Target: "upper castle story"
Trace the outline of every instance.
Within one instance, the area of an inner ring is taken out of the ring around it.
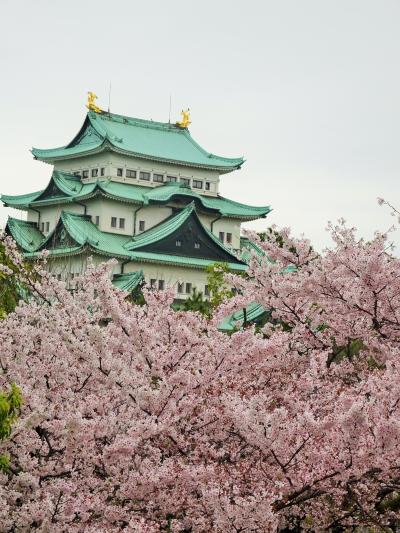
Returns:
[[[32,148],[32,153],[36,159],[54,165],[54,169],[79,176],[84,184],[99,180],[108,180],[141,185],[147,187],[156,187],[169,182],[181,182],[203,196],[218,196],[220,175],[239,169],[244,162],[243,157],[229,158],[218,156],[205,150],[192,138],[187,127],[188,121],[174,124],[134,118],[102,111],[95,106],[89,106],[89,111],[80,130],[70,143],[62,147],[47,149]]]

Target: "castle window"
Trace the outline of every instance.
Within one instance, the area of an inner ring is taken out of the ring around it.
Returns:
[[[228,244],[232,244],[232,233],[226,233],[226,241]]]
[[[221,242],[224,242],[225,238],[225,233],[223,232],[219,232],[219,238]]]
[[[41,232],[44,233],[44,230],[45,226],[44,222],[41,222]]]
[[[98,226],[99,226],[99,216],[95,216],[95,225]]]
[[[93,177],[97,177],[98,175],[98,169],[92,169],[91,172],[91,176]]]
[[[120,229],[124,229],[125,227],[125,218],[120,218],[119,221],[119,227]]]
[[[210,189],[210,182],[205,182],[205,190],[209,191]]]
[[[60,281],[61,281],[62,278],[60,273],[58,273],[57,276],[57,280]]]
[[[50,224],[49,222],[46,222],[45,227],[45,231],[48,232],[49,232]]]
[[[118,177],[122,177],[123,175],[123,168],[117,168],[117,175]]]
[[[180,178],[180,182],[184,184],[189,187],[190,187],[190,179],[186,178]]]
[[[79,177],[81,176],[81,173],[79,171],[75,171],[74,173],[73,171],[73,175]]]
[[[193,188],[202,189],[203,187],[203,182],[200,180],[193,180]]]
[[[156,287],[157,280],[155,279],[150,279],[150,287],[151,289],[155,289]]]
[[[83,170],[82,175],[83,178],[88,178],[89,176],[89,170]]]
[[[139,222],[139,231],[145,231],[145,221],[141,220]]]
[[[194,248],[196,249],[200,249],[200,243],[196,242],[195,244],[194,242]]]
[[[205,287],[204,292],[205,296],[209,296],[210,294],[209,286],[207,285],[205,285]]]
[[[182,294],[184,291],[184,283],[182,282],[183,283],[178,282],[177,286],[177,290],[178,294]]]
[[[190,283],[186,283],[186,294],[191,294],[192,290],[192,284]]]
[[[176,240],[176,247],[181,247],[181,243],[182,244],[180,240]]]
[[[116,228],[117,226],[117,217],[111,217],[111,227]]]
[[[167,182],[177,182],[177,177],[175,176],[167,176],[166,179]]]
[[[149,181],[150,181],[150,172],[140,172],[139,176],[140,180]]]
[[[138,173],[134,170],[127,169],[126,172],[126,177],[132,178],[136,178],[137,174]]]
[[[103,176],[105,175],[105,169],[103,166],[100,170],[100,175]]]
[[[158,289],[160,290],[164,290],[165,286],[165,281],[163,280],[159,280],[158,283]]]
[[[164,177],[162,174],[155,174],[154,172],[153,177],[153,182],[159,183],[163,183]]]

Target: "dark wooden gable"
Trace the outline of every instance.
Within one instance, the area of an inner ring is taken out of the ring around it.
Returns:
[[[60,190],[52,179],[45,189],[40,195],[40,196],[35,199],[35,201],[45,200],[45,199],[57,197],[65,197],[67,196],[64,192]]]
[[[74,147],[74,146],[82,144],[91,144],[98,141],[103,139],[90,123],[90,122],[87,116],[80,130],[73,140],[69,143],[68,148]]]
[[[74,239],[73,239],[65,227],[61,219],[60,219],[52,235],[43,243],[42,248],[48,249],[67,248],[73,248],[81,245]]]
[[[242,262],[226,251],[210,236],[202,225],[194,211],[188,219],[177,229],[169,235],[153,243],[135,249],[137,250],[161,254],[175,255],[194,258],[211,260],[217,262],[226,262],[242,264]]]

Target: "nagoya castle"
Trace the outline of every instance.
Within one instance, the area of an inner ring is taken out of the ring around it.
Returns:
[[[87,114],[82,126],[74,138],[63,147],[46,149],[32,148],[34,159],[53,165],[50,183],[42,190],[17,196],[1,195],[2,202],[7,206],[27,212],[26,221],[9,217],[5,231],[13,237],[27,259],[37,259],[44,249],[48,251],[48,269],[72,286],[74,277],[85,270],[89,257],[97,264],[114,257],[117,261],[113,276],[114,285],[131,292],[143,279],[149,287],[160,289],[173,287],[178,300],[188,297],[195,288],[207,296],[207,266],[222,261],[233,271],[244,271],[252,242],[240,237],[241,223],[267,216],[269,206],[255,207],[229,200],[219,194],[220,176],[239,169],[245,163],[243,158],[226,158],[209,153],[193,139],[188,128],[190,124],[189,111],[182,111],[182,120],[174,124],[134,118],[103,111],[95,104],[96,95],[89,93]]]

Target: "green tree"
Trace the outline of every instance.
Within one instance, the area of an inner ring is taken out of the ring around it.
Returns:
[[[225,281],[225,275],[230,273],[229,267],[224,263],[213,263],[207,267],[207,284],[210,297],[206,299],[203,293],[194,288],[190,297],[188,298],[182,303],[174,307],[176,310],[193,311],[201,313],[202,315],[210,317],[214,308],[221,304],[225,298],[231,298],[234,294],[233,290],[228,285]]]
[[[9,392],[0,392],[0,441],[2,441],[9,437],[11,433],[13,424],[17,420],[22,403],[22,397],[21,390],[12,382]],[[2,454],[0,457],[0,471],[7,472],[10,468],[9,456]]]
[[[220,305],[224,299],[233,297],[234,291],[228,285],[225,280],[226,274],[230,273],[230,269],[226,263],[221,263],[217,262],[212,264],[207,267],[207,283],[210,295],[210,302],[212,309]]]
[[[205,316],[211,316],[212,307],[210,301],[203,297],[203,293],[194,288],[190,297],[185,300],[183,304],[181,304],[180,309],[186,311],[196,311],[200,313]]]
[[[14,310],[21,296],[20,285],[17,275],[18,273],[18,268],[9,258],[2,243],[0,243],[0,319],[5,317],[10,312]]]

